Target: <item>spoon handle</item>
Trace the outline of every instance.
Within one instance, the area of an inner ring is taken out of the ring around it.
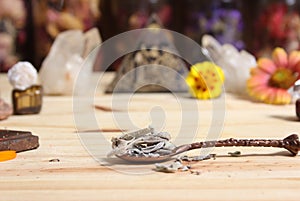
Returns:
[[[224,140],[210,141],[198,142],[192,143],[187,146],[185,146],[185,148],[180,150],[179,152],[202,148],[215,147],[239,147],[237,146],[244,147],[269,147],[284,148],[291,152],[293,156],[296,156],[300,150],[300,143],[298,135],[294,134],[293,134],[281,140],[273,139],[236,139],[232,138]]]

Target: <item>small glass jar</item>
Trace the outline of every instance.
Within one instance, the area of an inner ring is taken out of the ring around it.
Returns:
[[[27,88],[23,90],[18,89],[14,89],[12,92],[13,111],[15,115],[33,114],[37,114],[41,111],[42,105],[42,99],[43,91],[42,86],[38,85],[31,85],[33,86]]]

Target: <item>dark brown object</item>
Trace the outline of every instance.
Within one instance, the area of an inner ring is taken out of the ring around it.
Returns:
[[[12,107],[7,103],[4,100],[0,99],[0,120],[2,120],[7,119],[11,114],[12,116],[13,111]]]
[[[96,109],[106,112],[113,112],[118,110],[115,110],[109,107],[99,105],[95,105],[95,109]]]
[[[12,98],[14,115],[15,114],[21,115],[26,114],[36,114],[40,112],[42,105],[42,86],[38,85],[34,85],[24,90],[14,89],[12,93]]]
[[[60,159],[50,159],[49,162],[60,162]]]
[[[297,99],[295,106],[296,106],[296,114],[299,119],[300,119],[300,99]]]
[[[7,150],[15,150],[16,152],[20,152],[33,149],[36,149],[39,145],[38,138],[39,140],[38,136],[34,136],[31,132],[27,131],[26,131],[4,130],[0,129],[0,151]]]

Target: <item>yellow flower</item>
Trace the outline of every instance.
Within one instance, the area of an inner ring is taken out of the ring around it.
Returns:
[[[207,99],[219,97],[222,92],[222,88],[224,81],[224,74],[221,68],[213,63],[211,62],[205,61],[207,62],[198,63],[192,66],[188,75],[186,78],[186,82],[189,87],[190,87],[190,91],[193,96],[194,97],[200,99]]]
[[[272,59],[266,58],[259,58],[256,68],[251,69],[251,76],[247,82],[247,91],[249,95],[255,99],[263,102],[269,104],[287,104],[291,102],[291,96],[288,91],[288,90],[295,82],[299,78],[300,74],[300,51],[293,51],[288,55],[283,48],[277,48],[273,50]]]

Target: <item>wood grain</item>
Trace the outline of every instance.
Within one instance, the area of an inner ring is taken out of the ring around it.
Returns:
[[[211,151],[217,154],[216,159],[199,162],[190,162],[193,171],[199,171],[200,175],[193,175],[189,171],[172,174],[159,173],[152,170],[154,166],[150,164],[146,165],[128,164],[118,159],[111,159],[107,161],[96,161],[82,143],[74,122],[72,96],[45,96],[41,113],[37,115],[12,116],[8,119],[0,122],[0,129],[28,130],[39,137],[40,145],[38,149],[21,153],[13,160],[0,163],[0,200],[124,200],[292,200],[299,200],[300,180],[300,156],[290,157],[287,151],[273,148],[216,148]],[[158,94],[134,94],[126,107],[119,105],[121,111],[104,112],[94,109],[94,114],[99,126],[94,132],[84,134],[90,135],[92,140],[100,151],[100,159],[109,149],[110,138],[121,134],[121,130],[131,130],[131,126],[119,128],[116,118],[128,113],[136,127],[145,127],[151,123],[151,114],[156,118],[161,118],[161,110],[164,111],[164,130],[170,132],[176,143],[183,141],[191,142],[206,139],[208,131],[215,126],[222,126],[221,138],[269,138],[280,139],[292,133],[298,133],[300,129],[300,122],[296,119],[294,105],[276,106],[254,103],[246,99],[226,94],[225,101],[225,118],[222,125],[215,125],[212,121],[213,105],[211,101],[196,101],[196,107],[192,107],[195,101],[184,96],[177,97],[171,94]],[[123,96],[102,94],[103,90],[112,76],[107,74],[107,79],[102,80],[96,90],[94,99],[95,105],[111,106],[112,101],[120,101]],[[1,97],[11,103],[10,96],[11,89],[4,74],[0,75],[0,87]],[[190,116],[181,126],[182,113],[195,112],[199,115],[197,121]],[[242,157],[231,157],[226,153],[238,150],[242,152]],[[198,127],[197,132],[190,137],[194,127]],[[94,74],[92,80],[97,81],[99,74]],[[102,136],[107,140],[97,141],[98,136]],[[198,154],[200,150],[188,153],[192,155]],[[53,159],[59,159],[59,162],[49,162]],[[178,133],[182,127],[185,133]]]

